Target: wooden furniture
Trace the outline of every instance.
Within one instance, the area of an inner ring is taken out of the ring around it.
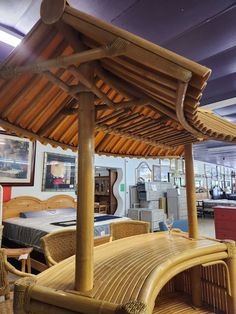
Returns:
[[[117,171],[109,169],[109,175],[107,176],[96,176],[95,179],[95,202],[99,202],[100,206],[104,206],[101,208],[103,211],[103,213],[114,214],[117,207],[117,201],[113,193],[113,186],[117,178]]]
[[[167,189],[167,202],[168,212],[168,216],[173,216],[175,220],[180,219],[186,219],[187,217],[187,206],[186,189],[184,188],[180,188],[178,189],[174,188],[172,189]]]
[[[22,196],[16,197],[7,202],[3,203],[3,219],[5,219],[15,217],[19,217],[20,213],[22,212],[33,211],[48,210],[58,208],[56,209],[62,208],[66,208],[70,207],[72,208],[76,208],[76,203],[73,197],[72,197],[68,195],[59,195],[51,197],[49,199],[45,200],[41,200],[35,197],[27,196]]]
[[[31,273],[31,261],[30,254],[33,250],[33,248],[6,248],[5,251],[7,258],[14,258],[20,261],[21,261],[21,271],[24,272],[26,271],[26,264],[27,266],[27,272],[30,273]]]
[[[141,221],[129,220],[127,221],[121,222],[117,222],[111,223],[110,228],[111,237],[112,241],[136,235],[148,233],[150,232],[150,224],[147,222]]]
[[[146,221],[147,222],[150,224],[150,230],[151,232],[159,230],[159,222],[164,221],[166,215],[165,215],[162,209],[136,208],[132,208],[128,209],[128,217],[134,220]]]
[[[75,254],[76,250],[76,229],[70,229],[68,230],[64,230],[50,233],[45,236],[41,238],[41,245],[43,249],[46,261],[48,266],[50,267],[71,256]],[[106,236],[102,237],[98,237],[94,239],[94,246],[100,245],[106,243],[110,241],[110,236]]]
[[[20,277],[34,277],[34,275],[30,274],[30,266],[28,269],[28,273],[24,273],[25,267],[26,266],[22,264],[22,271],[17,270],[17,269],[8,262],[7,258],[10,257],[17,257],[17,254],[16,255],[17,250],[11,249],[13,250],[4,249],[0,249],[0,296],[4,296],[6,300],[10,298],[10,287],[8,277],[8,272]],[[26,249],[20,251],[24,254],[30,254],[30,249],[28,250]],[[20,253],[19,249],[18,253]],[[27,252],[29,253],[24,253]]]
[[[216,237],[218,239],[230,239],[236,241],[236,207],[218,206],[214,208],[214,218]]]
[[[213,239],[201,238],[197,240],[189,239],[185,233],[177,233],[173,231],[172,236],[173,240],[169,240],[167,232],[150,233],[122,239],[99,246],[94,249],[94,285],[92,290],[85,292],[79,292],[74,290],[74,256],[47,270],[37,276],[36,281],[32,281],[25,295],[27,295],[27,310],[22,313],[32,312],[40,306],[41,312],[47,312],[51,308],[55,307],[59,313],[99,313],[103,314],[126,313],[149,314],[154,313],[175,313],[181,306],[183,314],[204,313],[235,313],[229,310],[233,296],[232,289],[235,284],[235,277],[226,275],[228,271],[232,272],[233,262],[235,266],[236,251],[234,243],[217,241]],[[191,270],[196,266],[200,270],[201,276],[202,305],[197,310],[189,306],[192,293],[190,287]],[[16,290],[24,291],[26,288],[24,280],[17,282]],[[16,314],[20,313],[20,308],[17,309]],[[226,280],[218,281],[225,276]],[[215,298],[211,298],[214,291]]]

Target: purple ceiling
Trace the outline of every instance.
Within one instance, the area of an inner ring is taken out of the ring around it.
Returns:
[[[226,100],[236,96],[236,0],[118,0],[69,0],[70,5],[80,10],[97,17],[105,20],[169,49],[209,67],[212,69],[212,75],[204,92],[201,104],[206,105],[215,102]],[[40,0],[22,0],[19,11],[19,0],[0,0],[0,23],[4,24],[26,34],[39,17],[39,12]],[[236,122],[236,101],[228,107],[224,103],[224,108],[218,108],[214,111],[218,114],[224,116],[232,121]],[[220,153],[222,158],[217,157],[222,163],[225,151],[217,151],[217,154],[206,154],[206,151],[213,151],[204,143],[198,145],[197,151],[202,153],[208,161],[213,162]],[[12,48],[6,45],[0,44],[0,61],[5,59],[10,52]],[[222,143],[212,142],[208,145],[222,146]],[[232,153],[232,149],[228,148],[230,156],[236,158]],[[236,166],[233,161],[228,161],[232,165]]]

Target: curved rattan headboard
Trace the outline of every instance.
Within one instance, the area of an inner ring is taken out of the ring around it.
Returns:
[[[19,216],[21,212],[34,211],[44,210],[56,208],[66,208],[71,207],[75,208],[76,206],[76,202],[75,202],[73,197],[68,195],[59,195],[51,197],[49,199],[45,200],[41,200],[35,197],[29,196],[22,196],[16,197],[7,202],[3,203],[3,219],[5,219],[15,217],[19,217]]]

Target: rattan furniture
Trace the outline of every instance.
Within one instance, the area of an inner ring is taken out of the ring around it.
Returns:
[[[24,272],[26,271],[26,265],[27,267],[27,272],[30,273],[31,273],[31,261],[30,254],[33,250],[33,248],[8,248],[4,250],[7,257],[8,258],[13,258],[17,259],[21,261],[21,271]]]
[[[8,262],[7,258],[7,254],[9,254],[13,257],[13,254],[15,258],[16,256],[16,250],[18,250],[18,254],[19,252],[20,251],[16,248],[14,253],[14,249],[7,249],[0,249],[0,296],[4,296],[6,300],[10,298],[10,284],[8,278],[8,272],[20,277],[35,277],[32,274],[23,272],[18,270]],[[24,267],[21,268],[24,270]],[[10,250],[11,250],[11,255],[10,252]]]
[[[77,230],[73,229],[58,231],[50,233],[41,238],[41,245],[43,249],[47,265],[50,267],[75,254],[76,248],[76,231]],[[106,236],[102,237],[98,237],[94,239],[94,246],[100,245],[106,243],[110,241],[110,236]]]
[[[182,308],[181,314],[226,313],[234,314],[233,302],[235,285],[235,272],[236,250],[233,242],[222,242],[207,238],[191,239],[184,233],[172,231],[171,240],[166,232],[149,233],[126,238],[115,241],[94,248],[94,285],[91,291],[83,292],[76,291],[74,287],[74,278],[75,260],[74,256],[67,259],[38,275],[36,281],[26,282],[21,280],[17,282],[16,291],[24,291],[24,297],[28,300],[23,312],[21,312],[19,304],[23,304],[18,300],[19,306],[15,305],[15,313],[28,313],[34,312],[39,313],[46,313],[50,310],[54,313],[99,313],[103,314],[132,313],[138,314],[165,313],[176,314]],[[194,290],[198,291],[199,301],[197,310],[190,305]],[[195,280],[191,289],[191,277],[193,271],[197,272],[200,279],[200,287]],[[37,311],[40,306],[41,312]]]
[[[142,234],[149,233],[150,229],[150,224],[147,222],[132,220],[129,221],[119,222],[112,223],[110,226],[110,232],[112,241],[136,235]]]
[[[78,175],[78,214],[76,259],[72,256],[39,275],[35,281],[17,283],[14,300],[14,313],[111,313],[149,314],[154,312],[160,294],[176,290],[191,295],[193,307],[200,307],[204,302],[212,306],[213,311],[236,314],[236,252],[234,243],[226,243],[200,238],[198,234],[192,143],[209,139],[236,142],[236,126],[209,111],[198,107],[211,70],[112,25],[69,7],[66,1],[42,0],[41,19],[1,67],[0,71],[1,83],[0,123],[3,128],[18,135],[67,149],[79,150]],[[184,155],[186,168],[186,186],[188,210],[189,238],[185,234],[173,235],[171,241],[166,234],[143,234],[125,238],[94,248],[93,232],[94,222],[94,152],[107,155],[137,157],[175,157]]]

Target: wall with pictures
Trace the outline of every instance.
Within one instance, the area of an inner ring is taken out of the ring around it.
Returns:
[[[75,197],[75,195],[74,191],[69,192],[65,191],[61,192],[47,191],[42,191],[44,162],[45,157],[44,153],[52,153],[75,156],[76,154],[74,153],[70,150],[66,150],[66,151],[60,148],[54,148],[50,145],[42,145],[41,143],[37,142],[36,147],[35,163],[34,178],[34,185],[32,186],[13,186],[12,189],[12,197],[27,195],[37,197],[43,200],[48,198],[54,195],[59,193],[69,195]]]
[[[150,160],[140,159],[135,158],[135,159],[115,157],[111,157],[95,155],[95,166],[100,167],[104,167],[117,169],[118,174],[118,178],[114,186],[114,193],[118,201],[118,206],[116,214],[123,214],[127,211],[125,210],[130,207],[129,192],[129,186],[136,184],[137,176],[136,172],[136,168],[143,162],[147,163],[151,170],[153,165],[159,163],[159,161],[155,159]],[[60,148],[54,148],[50,145],[43,145],[37,141],[36,150],[35,162],[34,181],[34,186],[13,186],[12,189],[11,197],[21,196],[26,195],[37,197],[43,200],[48,198],[54,195],[61,194],[71,195],[72,197],[76,197],[75,192],[73,191],[42,191],[43,174],[45,153],[50,153],[55,154],[76,156],[76,154],[70,150],[64,150]]]
[[[124,215],[130,206],[129,186],[135,185],[137,183],[138,177],[146,176],[146,180],[152,180],[153,169],[160,167],[161,174],[160,175],[161,181],[166,181],[168,172],[167,167],[171,173],[168,177],[174,185],[174,176],[177,170],[180,174],[183,170],[184,164],[182,160],[156,159],[146,159],[111,157],[95,155],[95,166],[100,167],[115,168],[118,173],[118,178],[114,186],[114,193],[118,201],[118,206],[116,214]],[[43,200],[48,198],[54,195],[61,194],[71,195],[72,197],[76,197],[74,190],[70,191],[43,191],[42,188],[43,173],[45,153],[49,153],[65,155],[76,156],[76,153],[69,150],[64,150],[60,148],[54,148],[50,145],[43,145],[37,142],[36,149],[35,163],[34,180],[34,186],[13,186],[12,189],[11,197],[26,195],[38,197]],[[196,162],[196,174],[201,173],[203,168],[200,162]],[[206,164],[206,172],[212,172],[212,169],[216,169],[216,165]],[[184,176],[182,172],[182,184],[184,181]],[[229,174],[231,169],[227,170],[228,172]],[[151,176],[149,175],[151,170]]]

